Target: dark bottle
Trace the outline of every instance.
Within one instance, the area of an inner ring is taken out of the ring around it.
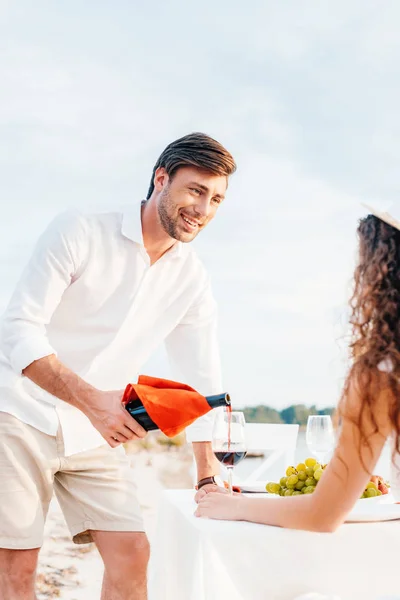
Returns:
[[[125,407],[133,418],[147,431],[159,429],[158,425],[151,419],[142,403],[140,399],[134,399],[127,403]],[[219,407],[231,407],[231,401],[228,393],[218,394],[219,395],[206,396],[205,398],[211,409]]]

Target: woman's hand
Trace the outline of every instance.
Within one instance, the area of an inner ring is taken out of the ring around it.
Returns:
[[[228,493],[220,493],[210,492],[205,494],[199,499],[197,508],[195,512],[195,516],[224,520],[243,520],[246,500],[241,494],[235,493],[232,496]]]
[[[222,487],[215,484],[208,484],[201,487],[202,488],[196,492],[195,499],[196,503],[199,503],[207,494],[218,493],[227,494],[229,493],[227,489]]]

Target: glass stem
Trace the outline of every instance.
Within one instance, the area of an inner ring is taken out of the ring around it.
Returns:
[[[233,471],[233,467],[229,467],[227,468],[228,472],[228,484],[229,494],[232,495],[233,495],[232,477]]]

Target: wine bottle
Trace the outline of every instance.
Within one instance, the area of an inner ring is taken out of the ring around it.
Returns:
[[[147,431],[159,429],[158,425],[151,419],[147,411],[143,405],[140,399],[135,399],[128,402],[125,406],[131,416]],[[225,393],[219,394],[205,397],[205,398],[211,409],[222,407],[231,407],[231,402],[229,394]]]

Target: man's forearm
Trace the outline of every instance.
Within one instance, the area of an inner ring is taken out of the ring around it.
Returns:
[[[218,475],[220,471],[220,467],[219,463],[215,457],[212,450],[212,446],[211,442],[193,442],[192,445],[197,467],[197,479],[198,481],[209,476]]]
[[[88,384],[80,377],[61,363],[55,355],[49,355],[32,363],[23,370],[23,374],[46,391],[81,410],[89,419],[105,440],[111,447],[115,447],[130,440],[145,437],[147,432],[137,423],[125,409],[121,401],[123,394],[123,390],[101,391]]]
[[[49,355],[33,362],[23,370],[23,374],[43,389],[62,400],[82,410],[98,392],[94,387],[90,385],[75,373],[60,362],[55,355]]]

